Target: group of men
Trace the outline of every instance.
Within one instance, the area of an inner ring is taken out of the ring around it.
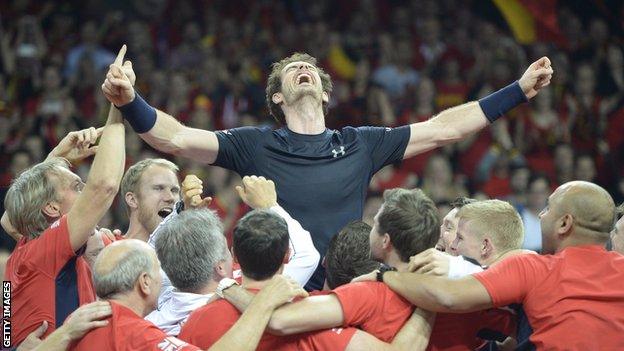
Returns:
[[[622,222],[615,226],[616,207],[608,192],[593,183],[567,182],[554,191],[540,217],[545,256],[521,250],[523,228],[520,216],[510,204],[497,200],[476,201],[462,198],[440,224],[435,204],[420,190],[395,189],[386,191],[372,228],[360,221],[369,180],[382,166],[455,141],[476,132],[547,87],[553,72],[547,57],[534,62],[518,81],[482,99],[449,109],[428,121],[397,128],[367,127],[328,130],[323,122],[332,88],[331,79],[308,54],[295,54],[274,64],[267,83],[267,103],[272,115],[285,126],[278,129],[247,127],[215,132],[186,127],[167,114],[148,105],[134,90],[135,76],[130,61],[124,61],[125,45],[107,74],[101,90],[112,105],[105,128],[69,133],[43,162],[17,176],[6,195],[2,226],[19,241],[8,262],[5,277],[13,284],[12,345],[21,350],[255,350],[465,350],[481,348],[616,349],[624,347],[624,322],[618,317],[624,310],[624,257],[604,248],[614,229],[613,247],[621,247]],[[177,165],[163,159],[145,159],[125,171],[124,119],[149,144],[160,151],[231,169],[244,177],[237,193],[253,209],[236,223],[231,249],[227,245],[220,219],[208,208],[201,180],[189,174],[180,185]],[[125,234],[97,227],[120,189],[131,223]],[[86,184],[69,169],[71,163],[95,154]]]

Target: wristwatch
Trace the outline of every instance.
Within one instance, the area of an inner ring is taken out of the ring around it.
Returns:
[[[397,269],[388,265],[382,263],[379,268],[376,275],[376,280],[379,282],[383,282],[383,276],[386,272],[391,271],[397,271]]]
[[[235,279],[227,278],[223,278],[218,284],[218,285],[215,291],[215,294],[221,298],[224,298],[223,293],[224,291],[234,285],[238,285],[238,284]]]

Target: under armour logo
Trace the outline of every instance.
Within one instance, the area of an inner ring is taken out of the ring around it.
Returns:
[[[344,156],[345,154],[345,148],[344,146],[340,146],[338,150],[335,149],[331,150],[333,154],[333,158],[338,158],[336,157]]]

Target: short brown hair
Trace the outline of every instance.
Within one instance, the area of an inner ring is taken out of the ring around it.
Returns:
[[[69,169],[69,164],[65,159],[59,158],[51,158],[30,168],[21,173],[12,183],[5,197],[4,204],[9,220],[18,232],[30,239],[34,239],[40,235],[49,227],[51,219],[43,213],[42,209],[50,201],[58,201],[55,184],[50,178],[51,175],[59,175],[59,168],[64,168]]]
[[[409,190],[398,188],[384,191],[384,201],[378,219],[380,235],[387,233],[390,237],[392,244],[399,254],[402,262],[408,262],[410,257],[432,247],[437,243],[440,233],[438,211],[433,201],[420,189]]]
[[[272,96],[276,93],[280,92],[282,84],[281,77],[282,70],[289,64],[293,62],[305,62],[314,65],[317,69],[320,77],[323,90],[329,94],[333,91],[333,86],[330,75],[325,72],[322,68],[318,67],[316,58],[306,53],[297,53],[292,54],[292,55],[272,64],[272,69],[267,81],[266,92],[266,101],[270,113],[277,122],[283,125],[286,123],[284,114],[280,106],[272,101]],[[323,111],[326,116],[328,112],[328,104],[323,101]]]
[[[325,257],[326,278],[328,287],[334,289],[342,285],[349,283],[353,278],[370,272],[379,267],[379,263],[373,260],[370,256],[370,252],[369,235],[371,230],[371,226],[361,221],[356,221],[350,223],[346,226],[330,240]]]
[[[128,169],[124,175],[121,182],[121,196],[123,200],[127,192],[137,193],[138,189],[139,181],[144,171],[149,167],[153,165],[157,165],[169,169],[177,175],[179,169],[177,165],[168,160],[160,158],[155,159],[147,158],[136,163],[130,167]],[[124,202],[129,214],[130,208],[124,200]]]
[[[489,234],[493,245],[500,251],[507,251],[521,248],[524,238],[524,228],[522,220],[519,214],[513,206],[507,202],[499,200],[482,200],[464,206],[459,210],[458,215],[459,219],[472,222],[470,225],[473,232],[481,237],[486,234]]]

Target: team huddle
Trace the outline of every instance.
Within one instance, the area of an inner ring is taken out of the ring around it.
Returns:
[[[624,257],[617,251],[624,246],[613,240],[614,252],[605,249],[612,233],[624,231],[622,218],[616,223],[618,208],[607,191],[595,184],[578,180],[560,185],[549,197],[547,206],[540,215],[543,254],[521,249],[525,233],[520,215],[512,205],[502,200],[457,199],[441,222],[434,202],[421,189],[387,189],[372,227],[361,221],[369,182],[382,167],[462,139],[482,129],[550,84],[553,70],[547,56],[532,63],[520,79],[486,97],[444,111],[429,120],[400,127],[348,127],[335,131],[324,126],[332,85],[330,76],[308,54],[295,54],[273,64],[265,91],[270,112],[283,128],[243,127],[215,132],[187,127],[166,113],[150,106],[134,89],[135,75],[131,62],[124,61],[125,45],[106,75],[101,91],[111,104],[106,126],[73,132],[66,136],[43,162],[28,169],[14,179],[6,196],[2,227],[18,242],[4,273],[12,288],[12,346],[20,350],[507,350],[512,349],[609,350],[624,349]],[[188,174],[180,184],[177,164],[158,158],[142,159],[125,170],[125,122],[155,150],[235,171],[243,178],[236,190],[242,201],[252,209],[236,223],[229,246],[221,219],[208,207],[212,199],[204,195],[202,179]],[[126,207],[130,225],[126,233],[97,227],[118,194]],[[86,182],[70,170],[73,164],[95,154]]]

